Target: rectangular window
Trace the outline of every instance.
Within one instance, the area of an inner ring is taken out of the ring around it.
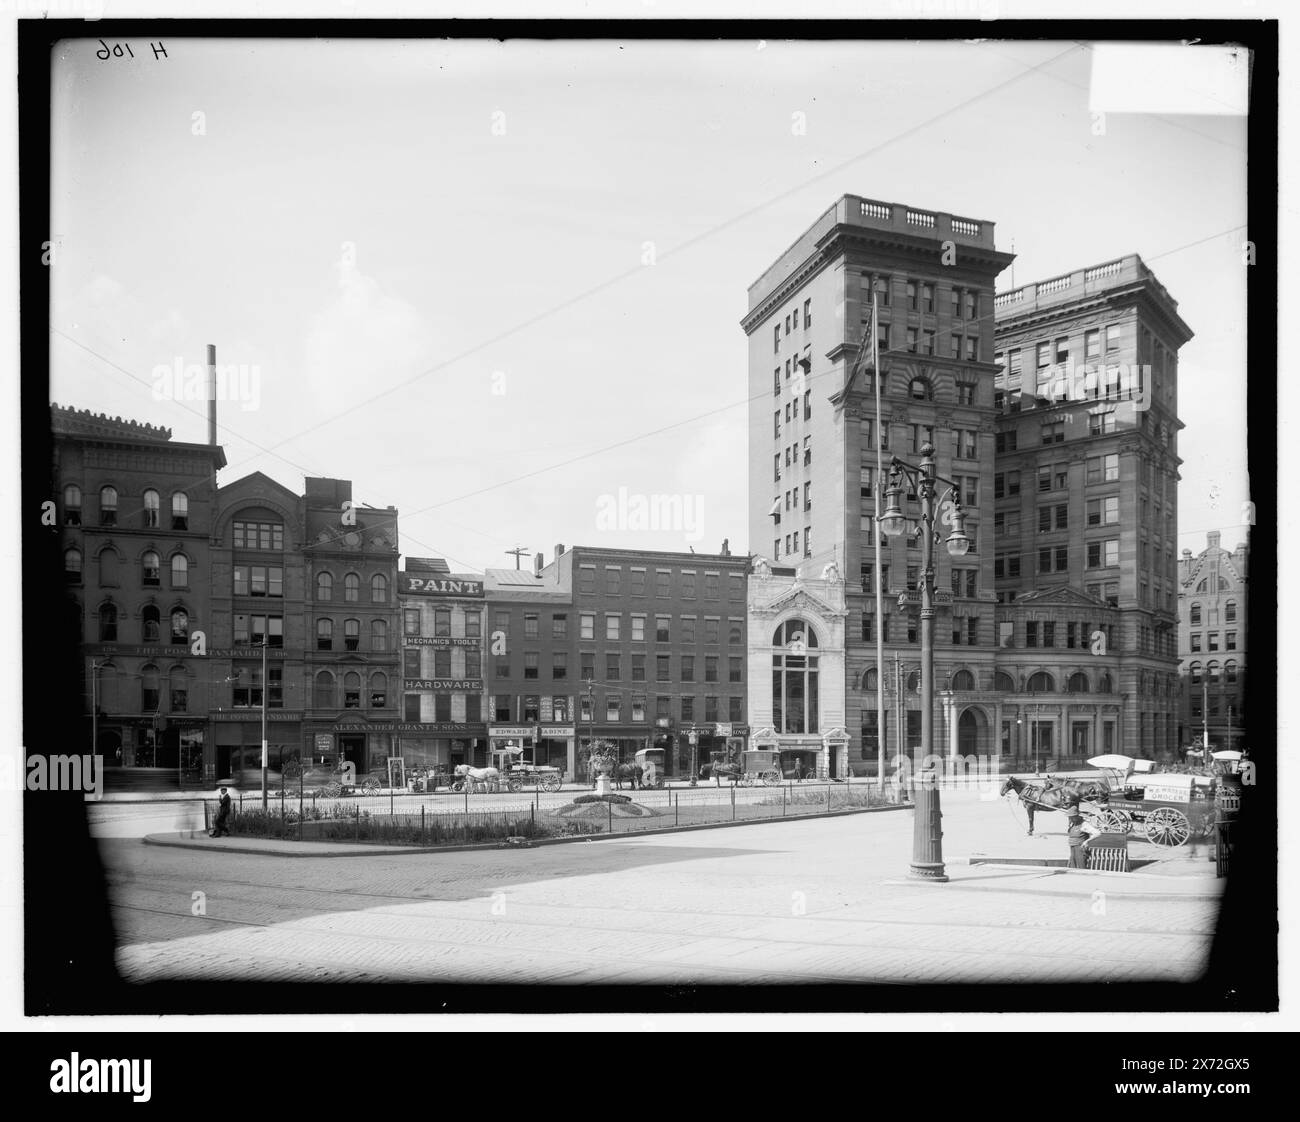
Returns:
[[[1041,436],[1040,443],[1044,445],[1064,442],[1065,436],[1065,422],[1052,422],[1041,426]]]
[[[620,625],[621,617],[616,614],[606,614],[606,640],[620,640]]]
[[[695,656],[687,655],[681,656],[681,680],[684,682],[693,682],[695,673]]]
[[[656,570],[656,598],[669,598],[671,590],[671,570]]]
[[[451,678],[451,648],[435,648],[434,653],[434,677],[442,679]]]
[[[705,682],[718,682],[718,657],[710,655],[705,657]]]
[[[635,654],[631,656],[631,680],[636,681],[646,681],[646,656],[643,654]]]
[[[419,609],[405,609],[403,614],[404,620],[404,635],[409,636],[421,636],[421,614]]]
[[[621,595],[621,569],[614,567],[606,567],[606,591],[607,595]]]
[[[524,652],[524,673],[523,675],[525,679],[537,679],[539,675],[539,656],[538,652]]]
[[[1101,343],[1099,331],[1095,329],[1085,332],[1085,360],[1092,361],[1100,358],[1101,352]]]
[[[645,642],[645,633],[646,617],[641,614],[633,614],[631,617],[631,640],[634,642]]]
[[[918,297],[918,287],[916,282],[910,280],[906,282],[906,295],[909,310],[918,310],[917,295]]]
[[[567,613],[554,613],[552,616],[552,640],[563,640],[567,639]]]
[[[591,640],[595,638],[595,613],[584,612],[580,614],[580,638],[584,640]]]
[[[709,723],[718,721],[718,698],[715,696],[705,696],[705,713],[704,720]]]
[[[537,640],[540,634],[539,627],[539,617],[537,613],[524,612],[524,639],[529,640]],[[441,623],[435,623],[435,634],[450,634],[450,625],[448,620],[445,625]],[[445,632],[438,629],[444,626],[446,628]]]
[[[1112,409],[1101,413],[1094,413],[1089,416],[1089,436],[1095,436],[1113,433],[1116,427],[1115,420],[1115,413]]]
[[[656,655],[656,681],[661,682],[668,682],[671,680],[670,675],[670,656],[666,655]]]
[[[593,681],[595,677],[595,656],[594,652],[582,652],[580,655],[580,672],[581,680],[586,681]]]
[[[605,676],[607,681],[618,681],[621,679],[620,658],[618,654],[606,653],[606,667]]]
[[[589,596],[594,594],[596,581],[596,571],[594,566],[583,565],[579,567],[579,592],[584,595]]]
[[[563,651],[552,651],[552,676],[553,680],[558,680],[567,679],[567,652]]]

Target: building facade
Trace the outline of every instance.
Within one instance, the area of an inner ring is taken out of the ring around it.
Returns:
[[[309,702],[306,667],[304,517],[303,498],[259,471],[219,488],[210,544],[212,563],[209,587],[212,609],[207,674],[212,685],[207,712],[212,745],[204,760],[204,779],[238,778],[261,770],[262,705],[265,709],[269,768],[278,774],[285,761],[306,755],[304,716]]]
[[[1179,747],[1204,746],[1207,737],[1212,750],[1241,750],[1249,746],[1244,731],[1244,710],[1246,683],[1249,545],[1240,542],[1232,552],[1222,548],[1218,531],[1207,534],[1207,548],[1196,556],[1184,549],[1178,567],[1179,635]]]
[[[1031,739],[1013,751],[1020,757],[1081,759],[1112,751],[1146,758],[1173,751],[1177,744],[1176,551],[1178,478],[1177,351],[1193,334],[1177,313],[1177,304],[1139,257],[1131,255],[1004,292],[997,297],[997,466],[993,483],[993,545],[997,611],[998,726],[1004,743],[1031,726]]]
[[[71,622],[83,649],[86,744],[104,758],[105,766],[144,775],[151,772],[198,780],[208,739],[206,712],[215,691],[204,649],[211,626],[209,541],[216,495],[216,472],[226,461],[218,445],[174,442],[168,429],[54,405],[51,410],[55,455],[52,471]]]
[[[407,768],[424,767],[453,771],[458,765],[484,766],[487,751],[486,698],[484,672],[486,595],[482,576],[453,574],[443,559],[407,557],[398,578],[398,602],[401,618],[401,713],[398,748]]]
[[[1112,751],[1148,756],[1172,746],[1176,735],[1173,543],[1177,517],[1177,349],[1192,336],[1175,303],[1138,257],[1126,257],[994,296],[994,282],[1013,257],[995,248],[993,223],[844,195],[750,289],[744,328],[749,338],[751,534],[766,579],[751,581],[750,612],[804,589],[804,640],[843,634],[843,685],[829,688],[822,669],[818,728],[843,727],[850,741],[842,757],[828,747],[822,763],[830,772],[871,769],[878,751],[877,639],[884,644],[886,752],[918,747],[921,727],[919,615],[922,544],[916,532],[879,539],[879,573],[874,531],[893,456],[916,466],[927,446],[934,448],[940,505],[956,497],[964,509],[971,549],[959,559],[935,549],[936,752],[1007,756],[1028,766]],[[807,591],[830,567],[844,582],[843,604]],[[879,317],[874,361],[857,362],[869,334],[873,292]],[[903,514],[919,517],[918,496],[904,489]],[[774,660],[773,636],[752,636]],[[875,612],[876,576],[883,586],[883,613]]]
[[[303,575],[307,591],[304,614],[304,692],[307,698],[302,732],[314,759],[352,762],[358,775],[376,774],[387,778],[389,758],[400,757],[401,720],[397,565],[399,554],[397,509],[354,505],[351,481],[308,477],[303,501]]]

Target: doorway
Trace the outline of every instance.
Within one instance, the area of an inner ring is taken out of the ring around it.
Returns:
[[[1090,734],[1091,726],[1089,722],[1083,721],[1072,722],[1071,735],[1071,755],[1084,758],[1090,755]]]
[[[368,761],[366,757],[366,739],[364,735],[341,735],[339,739],[341,761],[350,762],[354,765],[355,772],[358,776],[368,773]]]

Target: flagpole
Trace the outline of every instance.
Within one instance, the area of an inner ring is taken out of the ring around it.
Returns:
[[[875,562],[874,569],[876,591],[877,700],[878,774],[878,787],[882,797],[885,789],[885,727],[883,641],[883,578],[881,564],[880,532],[881,494],[883,487],[883,468],[881,414],[881,380],[879,366],[879,355],[876,281],[872,278],[872,308],[870,341],[875,399],[875,423],[876,469],[874,492],[875,502],[875,517],[872,524]]]

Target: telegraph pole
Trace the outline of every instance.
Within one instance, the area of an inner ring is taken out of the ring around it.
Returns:
[[[516,570],[521,570],[521,558],[528,553],[527,547],[515,547],[517,548],[505,552],[510,555],[514,555],[516,559]]]

